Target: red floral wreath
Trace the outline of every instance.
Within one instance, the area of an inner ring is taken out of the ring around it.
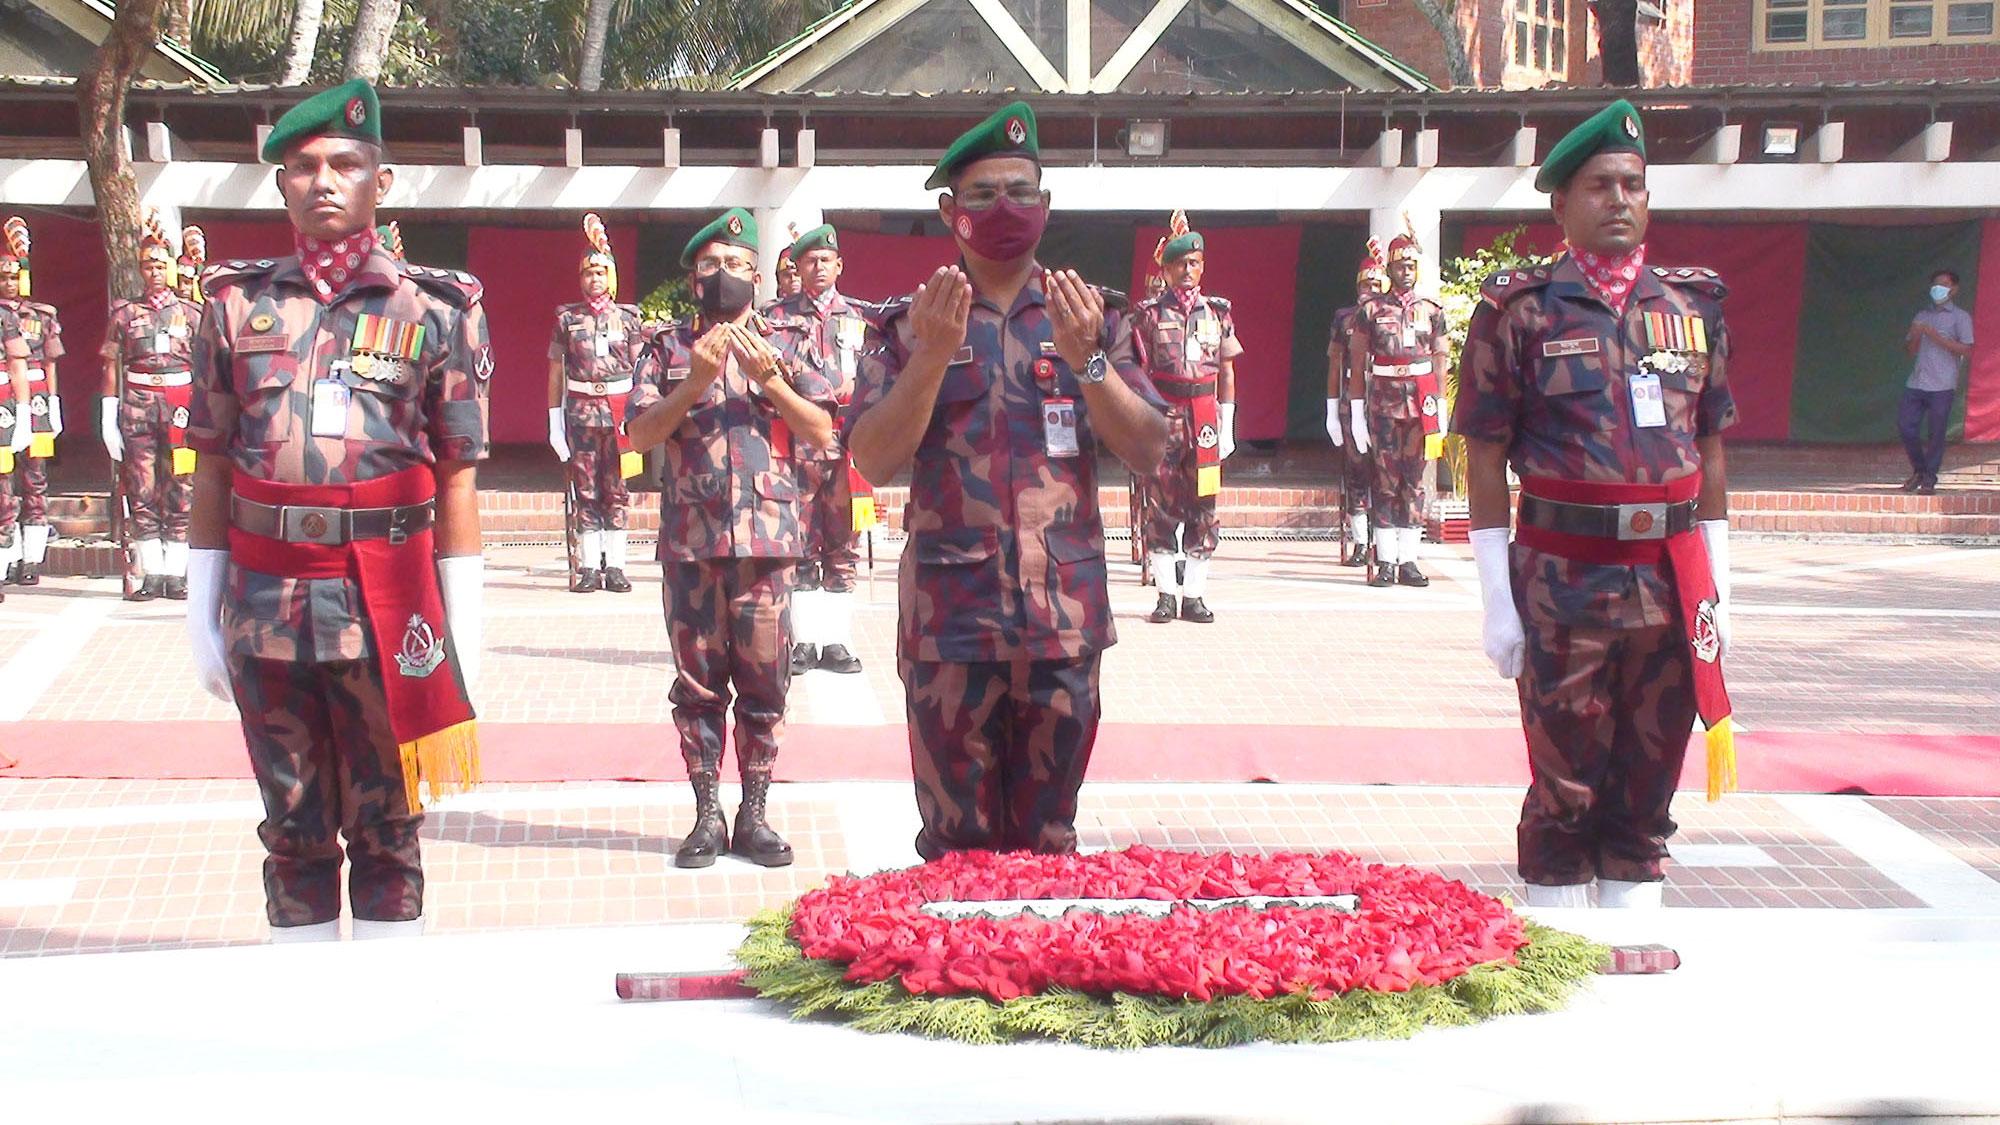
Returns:
[[[1516,951],[1529,944],[1522,922],[1506,905],[1459,882],[1411,867],[1369,864],[1348,853],[1251,855],[1163,852],[1137,845],[1125,851],[1073,856],[963,852],[911,869],[832,879],[827,887],[802,895],[793,911],[792,935],[808,958],[847,964],[846,980],[868,984],[894,977],[911,993],[938,996],[979,993],[1002,1002],[1056,987],[1097,994],[1114,992],[1203,1001],[1239,994],[1263,999],[1301,991],[1321,1000],[1356,989],[1395,992],[1446,982],[1483,963],[1513,963]],[[1172,900],[1358,894],[1356,912],[1304,907],[1176,909],[1162,917],[1074,910],[1054,920],[1034,916],[943,919],[922,909],[931,902],[1099,898]]]

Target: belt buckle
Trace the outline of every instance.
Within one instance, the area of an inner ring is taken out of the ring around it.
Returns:
[[[1617,504],[1618,521],[1617,539],[1628,541],[1665,539],[1668,528],[1667,513],[1670,505],[1663,503]]]
[[[400,546],[409,540],[410,532],[406,525],[406,520],[413,520],[421,513],[427,512],[435,502],[433,501],[422,505],[402,506],[391,509],[386,541],[393,546]]]
[[[282,506],[279,510],[279,520],[283,540],[287,542],[301,542],[322,545],[338,545],[341,541],[340,509],[308,506]]]

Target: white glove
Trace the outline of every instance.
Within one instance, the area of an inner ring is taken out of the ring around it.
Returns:
[[[447,633],[451,638],[463,680],[469,690],[477,682],[481,657],[483,584],[483,555],[445,556],[437,558],[437,568],[445,611]]]
[[[9,445],[14,452],[18,453],[27,449],[31,443],[33,436],[30,405],[26,402],[16,403],[13,413],[13,426],[9,441]]]
[[[226,549],[190,549],[186,576],[188,591],[186,629],[195,664],[197,683],[210,694],[225,702],[234,702],[227,671],[220,613],[230,556]]]
[[[1352,431],[1355,441],[1355,452],[1365,455],[1370,451],[1365,403],[1358,399],[1349,402]]]
[[[548,409],[548,443],[557,456],[559,460],[566,463],[571,458],[571,451],[566,438],[563,407],[554,405]]]
[[[1228,459],[1236,448],[1233,427],[1236,405],[1230,402],[1218,403],[1219,424],[1220,458],[1224,460]]]
[[[106,450],[113,461],[122,462],[124,449],[118,418],[118,399],[114,397],[107,397],[101,400],[100,431]]]
[[[46,398],[51,437],[59,436],[63,433],[64,429],[60,398],[54,394],[49,394]]]
[[[1346,425],[1341,415],[1339,398],[1327,398],[1326,403],[1326,428],[1333,445],[1338,448],[1344,446]]]
[[[1509,560],[1510,529],[1504,527],[1474,529],[1470,534],[1481,590],[1484,609],[1482,632],[1483,650],[1502,678],[1513,679],[1521,675],[1525,653],[1524,629],[1512,595]]]
[[[1714,584],[1716,588],[1715,625],[1721,644],[1721,654],[1727,654],[1730,648],[1730,623],[1729,619],[1730,583],[1729,527],[1727,519],[1701,520],[1697,525],[1705,543],[1709,557]]]

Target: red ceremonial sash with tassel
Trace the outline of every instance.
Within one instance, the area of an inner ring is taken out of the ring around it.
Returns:
[[[1652,565],[1661,567],[1670,580],[1691,657],[1696,708],[1707,730],[1707,795],[1711,801],[1736,788],[1737,780],[1730,702],[1723,673],[1720,638],[1714,619],[1717,594],[1705,541],[1695,528],[1660,539],[1632,540],[1557,532],[1522,523],[1517,528],[1518,542],[1535,550],[1579,562],[1608,565]],[[1600,483],[1525,476],[1522,480],[1522,493],[1553,501],[1593,505],[1680,503],[1697,498],[1702,478],[1699,472],[1662,484]]]
[[[441,794],[469,790],[480,778],[475,716],[460,674],[453,641],[446,630],[443,602],[433,555],[433,533],[428,527],[398,544],[382,537],[336,545],[290,543],[230,527],[231,558],[237,565],[262,574],[299,579],[350,579],[360,588],[387,700],[391,730],[397,742],[409,808],[420,810],[419,785],[426,787],[433,801]],[[435,498],[435,477],[429,466],[415,466],[384,477],[346,484],[294,485],[235,474],[234,492],[257,503],[358,509],[418,505]]]

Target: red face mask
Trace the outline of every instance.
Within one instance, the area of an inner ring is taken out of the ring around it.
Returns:
[[[1023,207],[1001,197],[986,211],[972,211],[954,207],[953,231],[978,256],[993,261],[1011,261],[1029,254],[1036,248],[1047,224],[1048,212],[1044,203]]]

